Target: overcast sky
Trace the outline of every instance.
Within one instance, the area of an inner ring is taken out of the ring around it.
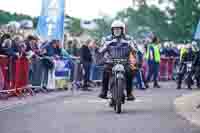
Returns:
[[[119,11],[132,5],[132,0],[66,0],[66,14],[68,14],[71,16],[78,17],[84,19],[90,19],[95,18],[102,14],[112,15],[113,16],[114,15]],[[39,16],[40,14],[42,0],[0,0],[0,9],[12,12],[13,13],[14,12],[26,14],[33,16]],[[154,0],[147,0],[150,1],[156,1]]]

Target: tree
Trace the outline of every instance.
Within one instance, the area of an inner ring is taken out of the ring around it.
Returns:
[[[74,33],[78,34],[77,33],[79,34],[83,32],[83,30],[80,25],[80,19],[76,18],[72,18],[72,20],[70,21],[72,21],[70,26],[69,27],[69,32]]]
[[[165,2],[172,3],[173,5],[173,7],[172,8],[168,7],[166,11],[168,12],[171,17],[172,18],[168,18],[172,21],[172,23],[169,28],[170,28],[170,33],[174,36],[173,39],[180,40],[185,40],[192,39],[192,36],[195,31],[197,24],[199,20],[200,8],[200,1],[198,0],[164,0],[160,3]]]
[[[98,26],[98,29],[97,29],[93,31],[88,31],[90,34],[91,35],[95,38],[100,40],[102,37],[107,35],[110,34],[111,30],[110,32],[111,27],[112,19],[107,16],[103,16],[103,18],[99,19],[97,19],[95,20]]]
[[[18,21],[26,19],[33,20],[35,20],[35,18],[33,18],[27,15],[17,14],[16,13],[12,14],[11,13],[0,10],[0,16],[1,20],[0,18],[0,24],[6,24],[10,21]]]
[[[139,10],[129,9],[126,11],[128,12],[126,16],[130,18],[128,23],[129,31],[131,28],[131,33],[133,33],[137,35],[138,28],[143,29],[140,27],[147,27],[161,37],[161,39],[180,40],[185,40],[192,39],[192,35],[193,35],[196,29],[197,24],[199,20],[200,8],[200,0],[159,0],[159,5],[165,4],[166,6],[167,4],[166,9],[161,11],[160,9],[154,6],[148,6],[146,1],[144,0],[132,0],[135,2],[141,2],[141,4],[139,4]],[[119,16],[124,16],[124,14],[120,12]]]
[[[162,38],[164,39],[167,35],[168,27],[168,23],[166,22],[167,18],[164,12],[160,11],[160,9],[155,6],[149,6],[146,4],[144,4],[140,6],[138,10],[135,10],[131,8],[126,9],[126,11],[122,11],[117,14],[117,19],[119,19],[123,20],[127,18],[128,20],[127,25],[129,34],[134,35],[132,36],[138,37],[142,35],[139,35],[144,33],[142,32],[147,32],[152,31],[154,32]]]
[[[128,8],[117,13],[115,20],[116,19],[120,19],[126,22],[128,29],[129,34],[133,35],[135,37],[139,37],[146,32],[152,31],[153,32],[160,37],[161,40],[169,40],[180,41],[192,39],[192,35],[193,35],[196,29],[198,22],[200,18],[200,0],[158,0],[159,5],[163,5],[161,4],[167,5],[165,9],[166,10],[161,10],[158,6],[152,5],[153,6],[148,5],[147,0],[133,0],[133,6],[135,1],[136,2],[140,4],[138,4],[138,8],[137,10],[133,8]],[[112,21],[112,19],[107,16],[105,16],[101,19],[97,19],[96,21],[99,27],[97,30],[88,32],[94,37],[99,39],[103,36],[108,35],[110,32],[110,25]],[[75,28],[71,31],[79,31],[80,29],[78,20],[71,26]]]

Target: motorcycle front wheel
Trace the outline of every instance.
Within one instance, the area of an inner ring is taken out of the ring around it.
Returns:
[[[115,109],[116,113],[120,114],[122,111],[122,105],[123,95],[124,91],[123,93],[124,87],[124,80],[122,79],[117,79],[116,83],[116,87],[114,92],[115,94],[114,93],[115,97],[114,95],[115,102],[114,111]]]
[[[115,107],[116,109],[115,108],[116,113],[120,114],[122,109],[122,103],[118,102]]]

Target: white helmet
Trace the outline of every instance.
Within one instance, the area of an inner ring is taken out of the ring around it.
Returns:
[[[196,41],[192,41],[192,44],[193,46],[198,44],[197,43]]]
[[[123,22],[119,20],[116,20],[112,22],[111,26],[111,30],[114,28],[122,28],[122,31],[124,35],[125,33],[125,27],[126,27],[124,23]]]

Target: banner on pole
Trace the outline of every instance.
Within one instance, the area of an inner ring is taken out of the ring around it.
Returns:
[[[194,37],[195,40],[200,40],[200,21],[199,21],[196,31]]]
[[[64,29],[65,7],[65,0],[43,0],[42,4],[42,8],[40,17],[39,18],[37,28],[37,33],[42,39],[47,40],[58,40],[63,41],[64,35]]]

